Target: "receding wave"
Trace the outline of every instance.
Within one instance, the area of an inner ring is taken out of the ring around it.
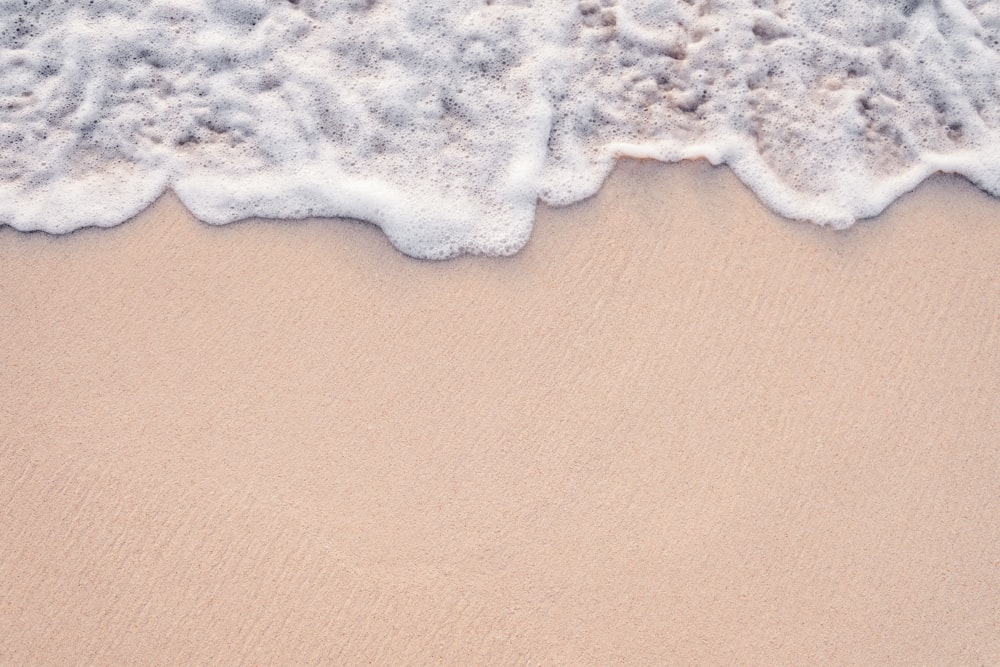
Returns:
[[[934,171],[959,172],[993,195],[1000,195],[1000,2],[989,0],[675,0],[489,1],[291,0],[3,1],[0,17],[0,221],[23,230],[62,232],[89,225],[113,226],[135,214],[170,187],[198,217],[216,224],[248,217],[346,216],[376,222],[402,251],[436,259],[464,252],[509,254],[523,246],[530,233],[537,200],[565,205],[594,194],[620,155],[672,161],[700,157],[728,165],[765,203],[783,215],[841,227],[875,214]]]

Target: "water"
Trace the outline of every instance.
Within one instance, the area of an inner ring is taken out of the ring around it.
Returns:
[[[248,217],[344,216],[373,221],[406,253],[437,259],[465,252],[509,255],[524,245],[530,233],[537,200],[564,205],[594,194],[620,155],[672,161],[700,157],[728,165],[766,204],[783,215],[841,227],[873,215],[935,171],[959,172],[993,195],[1000,195],[1000,0],[941,0],[624,0],[542,1],[238,0],[64,1],[3,0],[0,12],[0,221],[23,230],[64,232],[88,225],[112,226],[132,216],[170,187],[197,216],[216,225]]]

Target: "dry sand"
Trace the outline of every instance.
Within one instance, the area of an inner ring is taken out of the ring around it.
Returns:
[[[340,222],[250,222],[217,229],[196,222],[169,195],[127,226],[57,237],[0,230],[3,344],[0,348],[0,659],[2,663],[660,664],[681,663],[997,664],[1000,652],[1000,205],[957,178],[934,178],[878,219],[841,234],[771,216],[724,168],[622,164],[597,198],[566,210],[541,209],[533,241],[515,258],[419,262],[396,253],[373,226]]]

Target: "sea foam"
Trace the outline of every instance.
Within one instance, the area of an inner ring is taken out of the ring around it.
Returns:
[[[993,195],[1000,195],[1000,2],[993,0],[546,0],[542,1],[244,0],[1,0],[0,29],[0,221],[20,229],[64,232],[88,225],[111,226],[133,216],[169,187],[199,218],[216,225],[248,217],[344,216],[375,222],[404,253],[437,259],[465,252],[509,255],[525,245],[538,200],[562,206],[593,195],[621,155],[673,161],[696,157],[727,164],[767,205],[785,216],[841,227],[877,213],[934,171],[959,172]]]

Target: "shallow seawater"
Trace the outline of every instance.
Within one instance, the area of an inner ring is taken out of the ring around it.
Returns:
[[[134,215],[167,188],[173,189],[198,218],[217,224],[248,217],[344,216],[375,222],[404,253],[439,259],[465,252],[509,255],[529,239],[537,201],[565,205],[594,194],[619,156],[726,163],[767,205],[785,216],[841,227],[873,215],[935,171],[960,173],[995,196],[1000,194],[1000,0],[926,0],[669,0],[495,1],[289,0],[3,1],[0,19],[0,221],[20,229],[63,232],[90,225],[112,226]]]

